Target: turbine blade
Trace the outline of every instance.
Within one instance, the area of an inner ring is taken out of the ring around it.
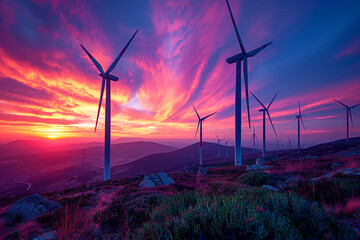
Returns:
[[[298,103],[299,107],[299,116],[301,116],[300,102],[300,99]]]
[[[254,139],[254,136],[253,134],[250,140],[250,144]]]
[[[192,105],[196,113],[199,120],[200,120],[200,117],[195,107],[193,106],[195,105]]]
[[[302,117],[300,117],[300,119],[302,123],[304,129],[306,132],[306,130]]]
[[[357,104],[349,108],[354,108],[359,105],[360,105],[360,103],[358,104]]]
[[[213,113],[203,118],[202,120],[204,120],[209,117],[215,114],[216,112]]]
[[[80,45],[83,49],[94,64],[99,71],[100,73],[104,74],[103,68],[102,67],[92,55],[86,50],[84,46],[80,44]]]
[[[232,23],[234,27],[236,34],[241,50],[244,55],[246,54],[246,52],[244,46],[240,37],[240,36],[235,20],[230,7],[228,0],[226,0],[226,1],[231,18],[232,22]]]
[[[274,100],[278,93],[279,92],[277,92],[269,104],[267,108],[268,110]]]
[[[111,65],[106,72],[105,75],[109,74],[115,67],[122,56],[135,36],[137,34],[138,30],[136,30],[136,31],[126,45],[122,50],[118,56]]]
[[[347,108],[350,108],[348,106],[341,102],[335,99],[334,98],[335,101],[344,106]]]
[[[250,92],[259,103],[265,110],[266,108],[254,94],[250,91]]]
[[[349,113],[351,122],[353,127],[354,127],[353,121],[352,117],[351,108],[349,108]]]
[[[105,78],[102,78],[102,83],[100,97],[99,105],[98,110],[96,122],[94,133],[96,132],[98,121],[101,107],[103,96],[104,91],[105,87]]]
[[[259,141],[257,137],[255,136],[256,139],[259,144]]]
[[[243,62],[244,60],[244,75],[245,91],[246,97],[247,109],[248,117],[249,129],[251,129],[250,115],[249,102],[249,98],[248,81],[248,74],[247,61],[247,57],[244,57]]]
[[[220,141],[220,140],[217,134],[216,133],[217,140]]]
[[[198,123],[196,133],[194,139],[196,139],[197,133],[199,128],[200,122],[199,120]]]
[[[272,121],[268,110],[266,110],[266,112],[267,114],[273,129],[276,136],[277,137],[278,136],[275,129]]]
[[[273,42],[270,42],[262,46],[251,51],[247,54],[249,57],[252,57],[256,55],[262,50],[272,43]]]

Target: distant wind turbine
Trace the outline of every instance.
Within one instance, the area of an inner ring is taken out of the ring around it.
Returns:
[[[259,142],[258,138],[256,137],[255,128],[253,124],[253,134],[251,139],[250,142],[253,142],[253,153],[255,153],[256,142],[255,141]]]
[[[283,140],[281,139],[276,139],[277,145],[277,151],[279,151],[279,143]]]
[[[247,61],[248,57],[253,57],[266,47],[271,44],[271,42],[264,45],[249,52],[246,52],[245,48],[242,41],[233,15],[229,4],[228,0],[226,0],[227,5],[230,15],[240,47],[241,53],[235,55],[227,59],[226,58],[227,63],[231,64],[236,62],[236,69],[235,106],[235,164],[237,166],[241,166],[242,163],[241,158],[241,61],[243,61],[244,69],[244,77],[246,98],[248,118],[249,128],[251,127],[250,118],[249,102],[248,85],[248,66]]]
[[[293,141],[295,141],[289,138],[288,139],[289,149],[291,149],[291,142]]]
[[[199,161],[201,167],[202,165],[203,158],[202,149],[202,122],[207,118],[211,116],[217,112],[215,112],[203,118],[200,118],[200,117],[196,109],[193,104],[193,107],[195,111],[198,118],[198,123],[196,132],[195,137],[195,139],[200,125],[200,159]]]
[[[219,139],[218,135],[216,135],[218,143],[218,157],[220,157],[220,142],[226,139]]]
[[[110,84],[110,80],[114,81],[118,81],[119,78],[115,76],[110,74],[110,73],[115,67],[126,50],[138,31],[137,29],[136,31],[117,57],[105,73],[103,68],[91,54],[86,50],[84,46],[80,44],[83,49],[99,71],[102,78],[102,84],[100,96],[100,99],[94,133],[96,130],[99,117],[101,106],[103,96],[105,88],[105,82],[106,84],[106,98],[105,121],[105,134],[104,169],[104,181],[110,180],[110,143],[111,139],[110,135],[111,131],[111,101]]]
[[[228,157],[228,143],[231,141],[229,140],[224,139],[226,146],[226,155],[225,159],[229,158]]]
[[[258,111],[263,112],[263,140],[262,157],[265,157],[266,151],[266,149],[265,144],[266,146],[265,130],[266,125],[265,122],[265,113],[267,114],[273,129],[276,136],[277,136],[277,134],[273,124],[269,113],[269,109],[274,100],[278,93],[278,91],[275,95],[269,104],[268,107],[265,107],[265,106],[251,91],[251,93],[254,97],[259,103],[263,108]]]
[[[337,102],[342,105],[346,108],[346,137],[347,135],[346,143],[349,143],[349,115],[350,117],[351,121],[353,128],[354,126],[352,116],[351,109],[356,107],[356,106],[360,105],[360,103],[355,105],[351,107],[350,107],[339,101],[335,99],[333,99]]]
[[[301,112],[300,103],[300,99],[299,101],[299,115],[297,115],[295,119],[294,118],[294,122],[296,120],[298,120],[298,154],[300,154],[300,120],[303,126],[304,130],[306,130],[302,117]]]

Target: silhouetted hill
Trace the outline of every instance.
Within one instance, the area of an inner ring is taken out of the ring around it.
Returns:
[[[146,174],[160,171],[161,170],[168,172],[172,171],[181,170],[187,167],[194,165],[199,164],[199,143],[195,143],[184,148],[179,149],[175,151],[164,153],[153,154],[139,159],[128,164],[118,165],[120,166],[114,166],[112,170],[114,178],[119,177],[124,177],[124,175],[130,177],[142,172],[142,166]],[[218,145],[215,143],[203,142],[203,164],[225,161],[225,146],[220,145],[220,158],[217,157],[218,151]],[[245,156],[250,155],[253,157],[253,149],[243,147],[242,152],[244,160],[249,159]],[[234,146],[228,146],[228,162],[233,161],[234,157]],[[261,151],[255,150],[259,153]]]

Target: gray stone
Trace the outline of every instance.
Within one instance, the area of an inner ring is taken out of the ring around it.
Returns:
[[[55,237],[56,231],[49,231],[51,232],[47,232],[40,235],[38,235],[34,238],[32,239],[35,240],[52,240],[56,239],[56,235]]]
[[[299,160],[306,160],[317,159],[318,157],[319,156],[312,155],[309,155],[299,158]]]
[[[49,211],[51,212],[55,209],[61,207],[61,205],[53,201],[47,199],[37,194],[20,199],[7,211],[7,215],[11,221],[12,220],[17,219],[23,221],[27,221],[35,218],[44,214]]]
[[[190,167],[185,169],[185,172],[201,175],[204,174],[208,174],[208,172],[207,168],[202,166],[196,165],[197,166]]]
[[[270,166],[264,165],[260,163],[258,163],[251,165],[247,165],[246,168],[246,170],[263,170],[271,168],[273,166]]]
[[[257,164],[260,164],[271,161],[278,161],[279,159],[277,155],[268,155],[270,156],[261,157],[257,158],[256,161]]]
[[[279,191],[279,189],[269,185],[263,185],[263,187],[271,191],[275,192]]]
[[[344,157],[351,156],[360,155],[360,147],[356,147],[356,148],[351,149],[339,155],[342,157]]]
[[[170,184],[174,183],[170,176],[169,176],[165,173],[159,173],[155,174],[151,174],[150,176],[145,176],[144,180],[138,185],[142,188],[153,187],[163,185],[165,186]]]

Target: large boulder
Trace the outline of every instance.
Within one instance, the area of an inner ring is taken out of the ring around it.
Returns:
[[[8,219],[13,222],[16,221],[16,222],[27,221],[33,219],[42,215],[49,211],[51,212],[55,209],[61,207],[61,205],[53,201],[47,199],[43,197],[38,194],[35,194],[21,199],[16,202],[15,203],[7,212]]]
[[[270,156],[261,157],[257,158],[256,161],[257,164],[261,164],[267,162],[274,161],[278,161],[279,159],[277,155],[268,155]]]
[[[262,163],[258,163],[251,165],[247,165],[246,168],[247,171],[254,170],[265,170],[271,168],[272,166],[263,165]]]
[[[165,173],[159,173],[155,174],[151,174],[150,176],[145,176],[144,180],[138,185],[142,188],[153,187],[163,185],[165,186],[170,184],[174,183],[170,176],[169,176]]]

